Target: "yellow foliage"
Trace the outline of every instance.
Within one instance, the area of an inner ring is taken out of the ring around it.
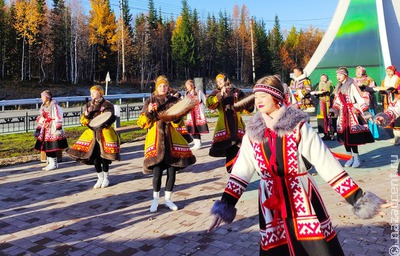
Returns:
[[[174,34],[172,35],[179,34],[181,28],[182,20],[182,16],[178,16],[175,27],[172,33]]]
[[[90,0],[91,5],[92,9],[90,12],[89,24],[90,34],[90,44],[106,44],[110,46],[112,50],[116,50],[117,48],[118,37],[116,32],[118,27],[116,21],[115,14],[111,11],[109,1],[107,0]]]
[[[15,20],[14,27],[18,33],[20,37],[28,41],[29,44],[33,44],[35,42],[36,38],[40,31],[40,24],[42,24],[44,18],[37,8],[38,4],[36,0],[17,0],[15,3]]]

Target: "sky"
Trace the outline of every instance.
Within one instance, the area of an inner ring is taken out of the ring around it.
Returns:
[[[338,4],[338,0],[305,0],[301,1],[289,0],[202,0],[188,0],[188,6],[192,11],[196,9],[201,20],[205,21],[208,14],[214,14],[217,18],[220,11],[224,12],[226,11],[228,15],[232,13],[233,8],[236,4],[241,8],[243,4],[247,7],[250,16],[255,17],[259,20],[263,18],[267,29],[273,27],[275,15],[278,15],[280,23],[282,29],[290,30],[293,25],[297,28],[307,28],[311,25],[316,28],[319,28],[325,31],[328,27]],[[182,7],[182,0],[153,0],[158,13],[161,7],[161,11],[166,18],[172,15],[176,17],[181,13]],[[146,13],[148,10],[148,0],[128,0],[130,11],[133,16],[138,13]],[[115,11],[118,17],[119,11],[119,0],[110,0],[111,8]]]

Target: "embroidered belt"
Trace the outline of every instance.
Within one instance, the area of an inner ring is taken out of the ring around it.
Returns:
[[[263,180],[267,181],[271,181],[273,182],[271,190],[271,196],[265,200],[262,204],[265,207],[269,209],[274,211],[274,217],[272,223],[272,225],[277,225],[277,223],[279,216],[282,220],[283,219],[287,217],[286,206],[284,198],[282,181],[285,180],[302,176],[307,175],[307,172],[306,172],[298,174],[285,176],[283,177],[279,176],[269,177],[262,177]]]

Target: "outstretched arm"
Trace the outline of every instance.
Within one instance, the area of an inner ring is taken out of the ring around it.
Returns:
[[[314,165],[316,170],[325,181],[349,203],[353,206],[353,211],[356,216],[366,219],[371,218],[380,212],[381,206],[385,201],[372,193],[363,191],[357,184],[348,174],[326,146],[308,123],[305,123],[301,128],[301,140],[299,144],[299,148],[302,155],[313,165]]]
[[[246,134],[243,139],[241,148],[239,152],[236,160],[233,166],[232,171],[221,200],[216,200],[211,210],[211,214],[215,216],[208,230],[210,232],[221,224],[222,220],[227,223],[231,223],[234,219],[236,215],[236,210],[235,206],[239,199],[246,189],[256,169],[256,164],[253,153],[253,148],[247,134]]]

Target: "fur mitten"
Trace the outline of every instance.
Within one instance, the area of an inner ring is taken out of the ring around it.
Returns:
[[[380,211],[380,209],[381,205],[386,202],[373,193],[371,192],[365,192],[361,197],[357,199],[357,200],[353,206],[353,211],[355,215],[363,219],[369,219],[373,217]]]
[[[219,200],[216,200],[211,210],[211,214],[219,216],[225,223],[231,223],[234,219],[236,215],[237,210],[233,205],[229,205],[226,203]]]

